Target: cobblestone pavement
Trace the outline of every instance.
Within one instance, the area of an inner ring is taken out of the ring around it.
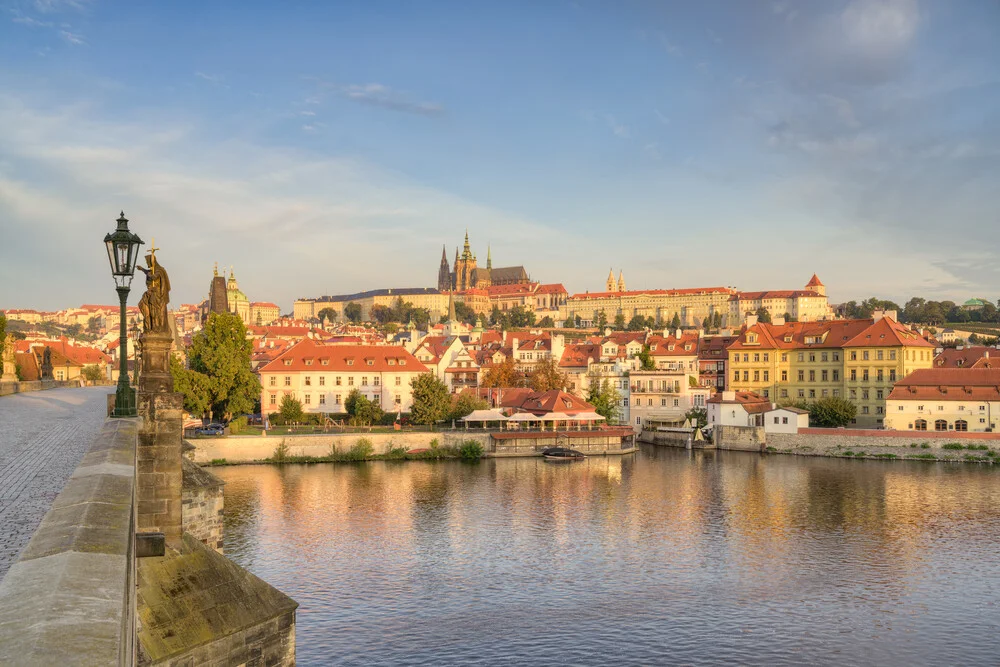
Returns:
[[[90,388],[62,388],[0,397],[0,579],[4,576],[27,543],[52,503],[82,458],[95,436],[100,433],[106,414],[106,396],[114,387],[94,387]]]

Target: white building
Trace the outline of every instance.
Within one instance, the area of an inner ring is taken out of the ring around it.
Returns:
[[[803,409],[792,407],[779,407],[764,413],[764,427],[766,433],[782,433],[797,434],[799,428],[807,428],[809,425],[809,412]]]
[[[1000,368],[940,368],[915,370],[894,385],[886,401],[885,427],[893,430],[948,432],[982,432],[995,431],[1000,423]]]
[[[707,426],[719,425],[726,426],[764,426],[765,413],[772,410],[773,406],[769,400],[753,392],[745,391],[723,391],[716,394],[707,400]]]

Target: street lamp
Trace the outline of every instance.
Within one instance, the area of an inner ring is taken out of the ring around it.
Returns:
[[[106,235],[105,240],[110,264],[120,302],[120,369],[115,402],[112,417],[136,417],[136,408],[135,391],[130,387],[127,369],[126,303],[137,260],[139,245],[143,244],[142,240],[128,229],[128,221],[122,212],[117,221],[117,230]]]

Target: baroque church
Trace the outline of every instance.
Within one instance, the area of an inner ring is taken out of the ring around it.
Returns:
[[[471,252],[468,235],[466,231],[463,251],[460,256],[457,247],[453,268],[449,267],[445,248],[443,248],[438,278],[438,289],[442,291],[463,291],[474,288],[479,289],[500,285],[526,284],[530,283],[530,279],[523,266],[493,268],[489,248],[485,268],[477,267],[477,257]]]

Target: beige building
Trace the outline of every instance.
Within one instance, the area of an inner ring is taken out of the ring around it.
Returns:
[[[289,394],[299,400],[306,412],[333,413],[345,413],[344,402],[351,391],[356,388],[366,397],[378,403],[385,412],[408,412],[412,405],[411,381],[416,375],[429,372],[427,368],[401,346],[391,346],[324,344],[310,339],[304,339],[285,351],[260,369],[262,389],[261,401],[262,411],[266,414],[278,411],[283,396]]]
[[[1000,368],[934,368],[917,370],[895,384],[887,400],[885,426],[892,429],[920,432],[931,431],[982,432],[995,431],[1000,421]]]
[[[809,322],[834,319],[834,312],[827,299],[825,287],[815,274],[802,290],[781,290],[757,292],[737,292],[731,297],[729,321],[735,324],[743,324],[748,314],[754,314],[761,308],[765,308],[772,317],[783,317],[788,316],[800,322]]]
[[[411,304],[416,308],[425,308],[430,312],[432,323],[448,313],[448,294],[432,288],[390,288],[392,289],[375,290],[353,294],[321,297],[314,299],[299,299],[294,302],[293,315],[296,320],[309,320],[318,317],[318,313],[325,308],[331,308],[337,312],[339,318],[343,319],[344,308],[350,303],[357,303],[361,308],[363,322],[369,320],[372,307],[380,305],[390,308],[400,299]]]
[[[569,296],[559,308],[559,320],[565,320],[579,316],[584,326],[592,326],[598,321],[599,313],[603,310],[608,322],[613,321],[618,314],[622,314],[627,321],[637,315],[668,323],[677,315],[682,326],[699,326],[706,317],[713,317],[718,312],[722,318],[723,326],[727,325],[730,318],[730,298],[735,292],[727,287],[668,290],[649,290],[586,292]],[[624,278],[620,282],[624,287]]]
[[[280,309],[276,304],[269,302],[250,302],[250,324],[256,326],[265,326],[271,324],[280,318]]]

